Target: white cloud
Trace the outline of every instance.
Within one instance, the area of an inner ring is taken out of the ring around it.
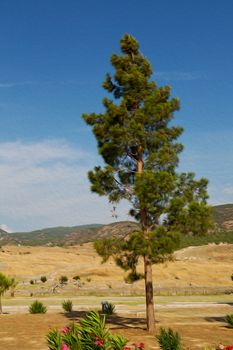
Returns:
[[[8,226],[4,224],[0,224],[0,229],[4,230],[6,232],[11,233],[12,231]]]
[[[33,85],[35,84],[35,82],[29,81],[20,81],[18,82],[12,81],[10,82],[0,82],[0,88],[13,88],[18,86]]]
[[[227,195],[233,195],[233,186],[228,186],[223,189],[223,193]]]
[[[104,223],[113,221],[111,214],[111,208],[105,198],[102,198],[90,192],[90,185],[87,178],[87,171],[93,168],[98,162],[97,156],[80,149],[75,148],[64,140],[42,141],[41,142],[27,143],[21,141],[4,143],[0,143],[0,184],[1,188],[0,215],[0,220],[8,225],[18,231],[35,229],[43,227],[63,225],[74,225],[92,223]],[[127,213],[127,209],[122,210],[123,204],[119,210],[120,213]],[[127,215],[120,215],[119,220],[127,219]]]

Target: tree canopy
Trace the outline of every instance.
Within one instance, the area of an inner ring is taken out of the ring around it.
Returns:
[[[135,270],[140,256],[144,258],[147,305],[153,301],[153,297],[148,294],[153,294],[151,265],[169,258],[179,243],[179,234],[203,234],[207,232],[211,224],[211,211],[207,204],[207,187],[208,181],[204,179],[196,180],[193,173],[179,173],[177,169],[179,162],[179,155],[184,146],[177,140],[183,131],[182,127],[174,125],[173,120],[175,111],[179,111],[180,105],[179,99],[171,97],[171,90],[169,86],[160,87],[151,79],[152,73],[152,66],[144,55],[140,52],[137,40],[128,33],[121,38],[121,54],[112,54],[111,63],[115,72],[112,77],[108,72],[102,87],[113,96],[113,100],[107,97],[103,99],[104,113],[83,114],[83,119],[91,126],[97,141],[99,152],[105,163],[103,167],[97,166],[88,174],[91,185],[91,190],[102,196],[107,196],[110,202],[116,203],[123,199],[127,199],[131,204],[130,215],[140,223],[140,229],[133,232],[123,239],[112,239],[96,242],[97,251],[105,261],[112,255],[117,264],[126,270],[130,271],[129,279],[136,280],[140,277]],[[154,320],[149,321],[147,316],[148,329],[152,330]]]

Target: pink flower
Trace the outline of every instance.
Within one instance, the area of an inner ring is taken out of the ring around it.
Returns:
[[[102,347],[104,343],[104,342],[101,338],[97,337],[95,339],[95,345],[98,346]]]
[[[66,344],[63,343],[61,347],[61,350],[70,350],[70,347]]]
[[[70,332],[70,328],[66,326],[66,327],[63,328],[62,331],[64,334],[68,334]]]
[[[225,348],[223,344],[219,344],[218,346],[218,350],[224,350]]]

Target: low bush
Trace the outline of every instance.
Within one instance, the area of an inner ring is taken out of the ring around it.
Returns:
[[[160,328],[159,334],[156,337],[158,341],[161,350],[180,350],[182,349],[181,344],[181,338],[178,332],[174,332],[171,328],[167,328],[169,329],[167,330],[163,328]]]
[[[29,312],[32,314],[43,314],[47,312],[47,309],[45,305],[41,302],[37,300],[35,300],[29,307]]]
[[[47,277],[45,276],[41,276],[40,280],[41,280],[42,283],[45,283],[47,281]]]
[[[73,304],[71,300],[64,300],[62,303],[62,307],[64,311],[68,312],[72,312],[73,306]]]
[[[65,285],[63,284],[67,284],[68,280],[68,277],[64,275],[60,277],[59,280],[60,284]]]
[[[233,314],[230,314],[226,315],[226,319],[225,317],[226,321],[230,327],[233,327]]]
[[[79,324],[72,323],[61,330],[62,331],[54,330],[50,331],[47,336],[47,343],[50,350],[72,350],[77,349],[82,350],[93,349],[97,349],[101,347],[102,350],[123,350],[128,340],[122,336],[118,335],[112,335],[110,331],[106,329],[105,322],[105,317],[101,317],[96,311],[92,311],[85,316],[85,317],[81,319]]]
[[[76,281],[79,281],[80,280],[80,276],[78,275],[76,275],[72,278]]]
[[[104,304],[102,304],[102,310],[104,314],[109,315],[110,315],[114,314],[115,310],[115,305],[112,303],[108,302],[104,302]]]

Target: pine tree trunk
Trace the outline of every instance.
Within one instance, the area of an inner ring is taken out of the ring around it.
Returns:
[[[154,308],[153,287],[152,265],[152,264],[148,256],[144,256],[144,271],[145,283],[146,305],[146,315],[147,329],[150,334],[153,334],[155,331],[155,321]],[[141,209],[140,215],[141,217],[141,224],[144,235],[145,237],[147,234],[147,214],[145,210],[146,209]],[[138,148],[138,168],[137,166],[138,173],[142,174],[143,170],[143,168],[142,151],[140,145]]]
[[[146,256],[144,258],[144,263],[145,283],[146,303],[146,314],[147,330],[148,330],[150,334],[154,334],[155,330],[155,323],[154,306],[153,287],[152,266],[150,259]]]

